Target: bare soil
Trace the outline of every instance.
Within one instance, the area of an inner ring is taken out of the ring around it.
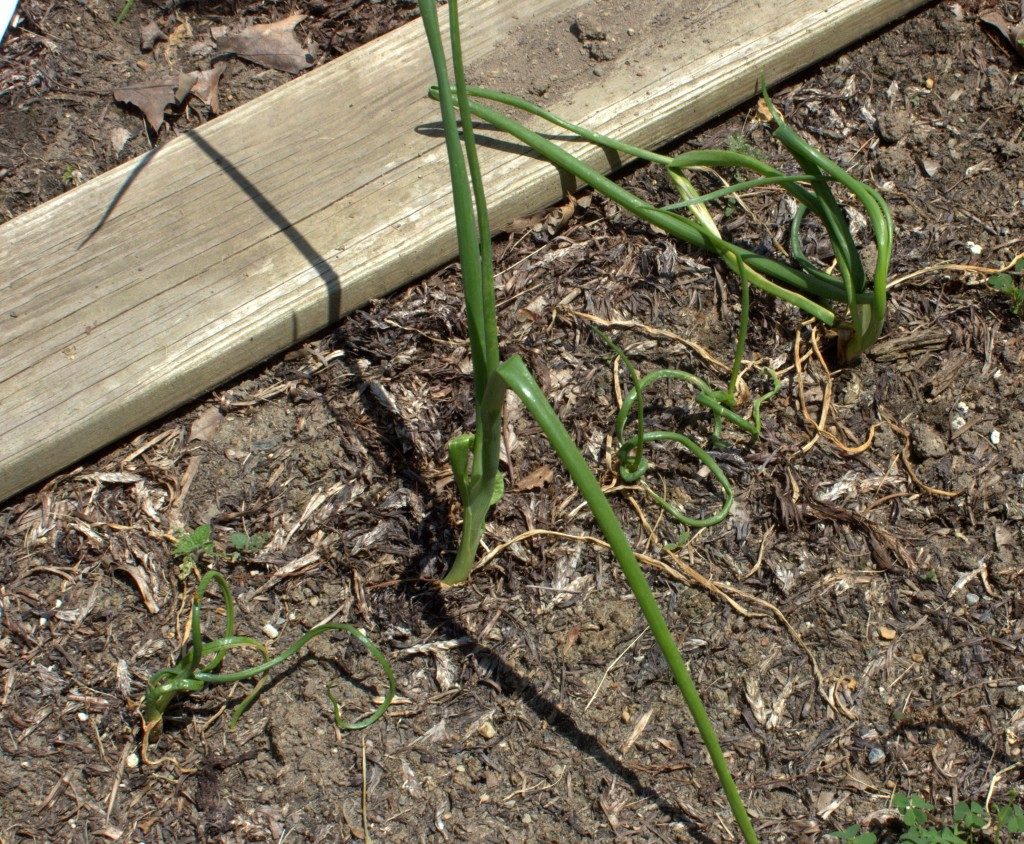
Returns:
[[[464,588],[440,590],[435,581],[453,558],[459,513],[444,446],[472,422],[471,392],[458,270],[448,266],[147,431],[0,508],[0,839],[71,841],[735,841],[735,832],[705,753],[611,556],[591,542],[543,533],[594,536],[594,524],[527,416],[510,404],[507,439],[508,492],[492,515],[487,545],[497,550]],[[774,92],[776,103],[797,130],[888,197],[898,229],[890,316],[883,340],[855,366],[835,367],[825,333],[778,303],[756,295],[749,356],[780,371],[785,391],[766,408],[763,438],[737,442],[720,457],[738,493],[734,514],[673,557],[663,547],[678,535],[640,491],[616,483],[610,434],[617,398],[608,352],[589,328],[599,319],[643,370],[679,365],[719,384],[737,324],[736,283],[724,270],[587,193],[495,240],[504,353],[522,353],[602,478],[638,546],[665,564],[649,573],[714,719],[762,841],[810,843],[851,822],[884,821],[893,790],[923,795],[946,820],[958,800],[1016,800],[1024,729],[1024,432],[1021,318],[983,279],[1024,251],[1024,67],[978,20],[974,6],[937,3]],[[26,2],[27,29],[5,46],[0,137],[2,213],[16,214],[61,191],[66,163],[87,178],[147,145],[137,115],[96,105],[111,77],[140,62],[138,45],[112,26],[106,7]],[[180,580],[173,535],[208,522],[221,546],[233,530],[271,537],[262,551],[219,561],[239,599],[239,630],[283,647],[326,616],[359,624],[393,658],[401,697],[385,719],[361,734],[337,731],[323,689],[332,681],[348,715],[368,710],[383,687],[372,662],[348,641],[320,642],[306,658],[280,670],[234,732],[225,717],[246,688],[215,687],[175,705],[158,749],[164,765],[140,764],[138,707],[148,677],[177,656],[195,576]],[[324,56],[410,17],[408,3],[311,3],[300,29]],[[765,190],[720,208],[729,236],[773,251],[789,217],[781,194]],[[753,146],[782,161],[753,103],[676,147]],[[660,482],[692,512],[714,507],[714,493],[688,461],[670,450],[656,454]],[[134,14],[165,26],[282,15],[267,6],[164,9],[141,1]],[[654,404],[655,419],[701,432],[704,424],[684,392],[666,389]],[[674,197],[658,171],[637,167],[624,177],[633,190],[665,203]],[[285,77],[236,64],[237,100]],[[108,134],[133,122],[140,133],[114,156]],[[207,116],[186,109],[166,132]]]

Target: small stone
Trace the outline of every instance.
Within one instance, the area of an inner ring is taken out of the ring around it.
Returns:
[[[130,769],[134,769],[138,767],[140,760],[138,754],[131,752],[126,758],[125,762],[126,766]]]
[[[533,820],[531,815],[527,813],[522,816],[521,820],[524,825],[530,825]]]
[[[477,733],[486,740],[489,740],[494,738],[496,734],[496,729],[492,723],[488,720],[483,722],[478,728]]]
[[[981,254],[983,250],[982,246],[972,241],[967,241],[965,245],[966,245],[971,254],[977,256]]]
[[[921,159],[921,167],[925,175],[930,178],[934,176],[939,172],[940,166],[938,162],[932,159],[926,157]]]
[[[632,716],[630,711],[628,707],[624,707],[620,715],[621,719],[624,724],[628,724],[631,720]]]
[[[878,747],[872,747],[868,753],[868,763],[871,765],[878,765],[886,759],[884,751]]]
[[[993,429],[990,434],[990,440],[993,445],[998,446],[1001,440],[1001,434],[999,430]]]
[[[914,458],[919,462],[925,459],[944,457],[947,451],[945,439],[932,425],[921,422],[913,426],[911,432],[911,448]]]
[[[80,721],[84,723],[88,721],[89,717],[88,713],[84,712],[77,712],[77,716]]]
[[[972,606],[980,602],[980,598],[977,594],[973,593],[967,593],[965,597],[967,603]]]
[[[892,628],[884,625],[879,628],[879,634],[882,639],[887,641],[891,641],[895,639],[898,633]]]
[[[276,639],[280,634],[276,627],[268,622],[269,623],[264,624],[262,628],[263,633],[270,639]]]

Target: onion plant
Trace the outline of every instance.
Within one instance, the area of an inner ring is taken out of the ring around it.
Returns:
[[[841,359],[854,361],[877,340],[884,324],[887,280],[893,246],[893,225],[889,207],[877,189],[858,180],[795,133],[783,119],[764,90],[763,98],[776,124],[774,134],[802,171],[789,175],[751,155],[729,150],[695,150],[671,157],[625,143],[564,120],[527,100],[484,88],[468,87],[459,108],[520,140],[539,155],[656,227],[716,256],[740,276],[743,296],[749,283],[839,330]],[[776,184],[794,198],[798,206],[789,231],[790,263],[765,256],[721,238],[705,203],[743,190]],[[479,100],[501,103],[542,119],[593,144],[663,166],[682,197],[680,202],[660,208],[644,201],[543,136],[511,118],[483,104]],[[847,218],[831,187],[834,183],[844,187],[862,207],[870,223],[876,255],[872,273],[867,273]],[[808,212],[820,220],[832,244],[838,275],[811,263],[801,246],[801,226]],[[757,176],[701,196],[684,174],[692,168],[725,168],[749,171]],[[738,357],[745,343],[746,317],[741,317]],[[439,89],[431,89],[431,97],[440,97]]]
[[[293,657],[314,638],[332,632],[344,632],[362,644],[381,667],[388,682],[388,689],[381,704],[368,716],[352,723],[341,718],[340,705],[329,685],[326,691],[332,705],[335,725],[344,730],[362,729],[376,722],[389,707],[396,691],[396,680],[389,662],[377,646],[354,626],[343,623],[327,623],[313,627],[282,652],[272,658],[266,646],[255,638],[236,634],[234,602],[227,581],[219,571],[211,570],[200,579],[192,604],[190,617],[189,640],[181,656],[173,666],[158,671],[150,678],[144,698],[142,716],[142,757],[147,762],[149,744],[158,740],[161,734],[164,713],[178,694],[201,692],[207,685],[233,683],[258,678],[254,687],[233,710],[229,726],[233,728],[261,691],[271,669]],[[205,642],[201,629],[200,605],[210,584],[216,584],[221,594],[225,616],[224,636]],[[232,672],[219,671],[227,652],[238,648],[254,650],[263,658],[259,664]]]
[[[763,89],[763,98],[776,124],[775,135],[803,172],[788,175],[752,155],[729,150],[695,150],[671,157],[625,143],[566,121],[527,100],[492,90],[468,86],[457,107],[515,137],[543,157],[644,220],[686,242],[718,257],[738,275],[740,284],[740,315],[731,375],[727,390],[717,392],[690,374],[674,370],[652,373],[634,388],[621,410],[615,426],[620,448],[620,476],[629,483],[639,480],[649,468],[641,453],[645,443],[671,441],[682,445],[705,464],[723,491],[724,503],[716,514],[701,518],[690,517],[645,485],[648,493],[679,524],[701,528],[721,522],[728,514],[732,496],[727,480],[711,456],[685,435],[674,432],[643,432],[642,389],[666,377],[686,381],[698,388],[697,401],[711,410],[715,421],[713,442],[721,435],[723,421],[730,421],[755,438],[760,434],[758,407],[767,396],[755,401],[753,419],[742,423],[722,411],[735,409],[748,332],[751,284],[837,329],[839,357],[846,362],[856,359],[877,340],[884,325],[887,281],[893,245],[893,226],[889,207],[876,188],[860,182],[797,135],[785,122]],[[789,237],[790,262],[763,255],[723,239],[706,204],[747,189],[778,185],[797,202]],[[663,166],[679,193],[680,201],[659,208],[641,199],[545,137],[479,101],[492,101],[540,118],[593,144]],[[832,191],[833,183],[842,186],[862,206],[871,227],[876,255],[872,272],[866,270],[847,217]],[[808,212],[819,219],[832,244],[836,274],[814,264],[801,247],[801,229]],[[688,169],[747,170],[756,177],[731,184],[719,173],[725,186],[702,196],[687,177]],[[627,442],[622,441],[623,426],[635,403],[638,435]],[[441,90],[434,87],[430,94],[439,99]]]
[[[435,0],[418,0],[438,83],[434,92],[440,106],[451,179],[474,383],[475,430],[453,440],[449,447],[449,459],[463,508],[462,538],[452,568],[442,582],[450,586],[467,579],[483,535],[487,512],[503,493],[499,459],[502,409],[508,389],[516,394],[537,423],[584,498],[625,576],[700,733],[740,830],[747,844],[758,841],[711,724],[686,664],[645,577],[633,549],[596,477],[523,361],[517,354],[503,361],[499,350],[489,221],[471,120],[461,121],[461,143],[456,108],[465,116],[473,112],[466,84],[459,31],[457,0],[448,0],[454,87],[450,82]],[[674,220],[674,212],[659,212]],[[710,397],[710,389],[698,393]]]

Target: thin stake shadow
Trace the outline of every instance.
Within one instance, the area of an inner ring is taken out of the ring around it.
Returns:
[[[340,278],[328,262],[304,236],[295,228],[293,223],[242,173],[206,139],[198,131],[189,131],[183,135],[190,140],[241,189],[252,202],[278,229],[315,270],[326,287],[329,322],[340,320],[342,305]],[[142,156],[104,211],[100,219],[82,242],[79,248],[89,242],[107,222],[121,200],[157,152],[154,148]],[[297,330],[293,327],[293,340],[297,340]]]

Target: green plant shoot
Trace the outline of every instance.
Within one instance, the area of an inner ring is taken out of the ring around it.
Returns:
[[[702,737],[737,823],[747,844],[758,841],[711,724],[681,653],[648,584],[634,552],[594,474],[519,355],[502,362],[498,348],[492,258],[484,192],[471,121],[462,121],[462,143],[455,108],[465,115],[470,113],[460,42],[457,0],[448,0],[454,87],[450,85],[435,0],[418,0],[438,82],[436,93],[440,107],[450,171],[474,380],[475,432],[455,439],[449,447],[449,458],[463,506],[463,533],[455,561],[443,582],[450,585],[466,580],[476,556],[488,510],[500,494],[498,459],[502,410],[508,388],[515,392],[539,426],[585,499],[624,574]]]
[[[469,87],[470,113],[522,142],[546,160],[579,179],[635,215],[687,243],[717,256],[747,282],[839,330],[839,355],[844,360],[855,360],[877,340],[884,325],[887,281],[893,246],[893,225],[888,205],[876,189],[859,181],[790,130],[764,90],[763,97],[776,123],[775,136],[799,165],[801,173],[787,175],[751,154],[727,150],[697,150],[670,157],[619,141],[564,120],[526,100],[484,88]],[[723,239],[703,204],[738,191],[765,185],[778,185],[798,202],[790,233],[790,264],[765,256]],[[683,201],[660,209],[632,194],[556,144],[517,121],[478,102],[483,99],[513,107],[573,133],[584,141],[665,167]],[[870,223],[876,255],[870,282],[846,216],[831,190],[832,183],[844,187],[862,207]],[[800,244],[801,225],[808,212],[819,218],[831,241],[838,275],[819,267],[807,258]],[[695,167],[743,169],[759,176],[701,197],[684,174]],[[845,318],[836,311],[841,303],[846,306]]]
[[[232,729],[261,691],[271,669],[293,657],[314,638],[332,632],[341,632],[353,637],[364,646],[384,672],[389,687],[382,702],[369,716],[352,723],[341,718],[340,704],[333,694],[333,688],[328,686],[326,692],[332,704],[334,720],[339,729],[350,730],[362,729],[376,722],[388,709],[396,691],[396,680],[390,664],[379,648],[354,626],[343,623],[329,623],[313,627],[278,655],[271,657],[266,646],[255,638],[236,634],[234,602],[227,581],[219,571],[209,571],[200,580],[192,603],[188,643],[182,655],[173,666],[158,671],[150,678],[143,702],[141,756],[147,763],[149,743],[159,740],[165,712],[175,697],[181,694],[201,692],[207,685],[233,683],[258,678],[255,686],[233,710],[230,725]],[[210,584],[216,584],[223,600],[225,619],[224,636],[205,642],[201,629],[200,605]],[[263,660],[257,665],[231,672],[218,671],[227,653],[235,649],[255,650]]]

